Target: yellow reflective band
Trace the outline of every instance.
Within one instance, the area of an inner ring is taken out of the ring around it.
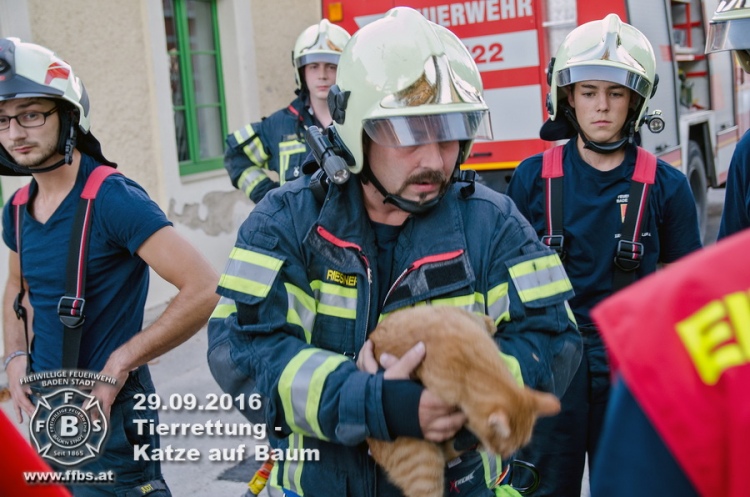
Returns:
[[[307,344],[311,343],[311,335],[314,324],[316,313],[315,308],[316,304],[315,299],[306,293],[301,289],[289,283],[285,283],[285,287],[288,295],[288,309],[286,318],[288,323],[299,326],[303,329]]]
[[[255,164],[260,166],[265,164],[270,156],[265,152],[265,148],[259,136],[256,135],[249,143],[244,146],[242,150],[249,159]]]
[[[471,295],[467,295],[437,299],[433,299],[429,301],[421,301],[412,305],[415,307],[428,305],[437,306],[448,306],[460,308],[472,313],[480,315],[485,315],[484,296],[478,292]],[[390,314],[395,311],[379,315],[378,322],[382,321],[384,319]]]
[[[318,421],[318,414],[323,386],[328,376],[332,372],[348,359],[342,355],[316,348],[309,348],[301,351],[294,357],[284,369],[279,380],[278,392],[282,402],[286,422],[294,431],[328,441],[329,439],[323,434]]]
[[[499,353],[501,357],[505,363],[511,373],[519,386],[523,387],[524,383],[521,368],[518,359],[511,355],[504,353],[500,351]]]
[[[247,124],[246,126],[237,130],[233,133],[236,140],[238,144],[242,143],[251,137],[255,133],[251,125]]]
[[[518,292],[521,301],[525,303],[572,291],[572,286],[564,270],[561,262],[557,253],[523,262],[508,269]]]
[[[286,181],[287,171],[289,167],[290,157],[295,154],[301,153],[305,153],[307,150],[304,144],[296,140],[279,143],[279,182],[282,186]]]
[[[509,310],[510,304],[508,293],[509,284],[505,282],[489,290],[488,295],[488,300],[487,304],[488,314],[494,321],[497,326],[503,321],[510,321],[510,314]]]
[[[300,497],[304,495],[301,484],[301,480],[304,458],[285,460],[283,463],[284,467],[283,480],[283,487],[293,492]],[[288,438],[289,447],[295,455],[302,453],[303,445],[303,436],[298,434],[292,433]],[[277,462],[274,466],[278,466]]]
[[[483,299],[478,300],[479,294],[470,294],[470,295],[433,299],[431,301],[432,305],[439,305],[456,307],[461,308],[469,312],[477,314],[484,314],[484,306]]]
[[[319,313],[346,319],[356,319],[357,293],[356,288],[349,288],[323,282],[318,285],[319,291],[319,303],[317,309]]]
[[[570,321],[575,325],[577,326],[577,322],[574,313],[571,308],[568,301],[565,301],[565,306],[566,312]]]
[[[484,471],[484,478],[488,489],[492,489],[497,486],[502,466],[502,461],[501,456],[494,456],[489,454],[480,448],[479,453],[481,457]]]
[[[279,150],[281,154],[290,155],[300,153],[306,153],[307,149],[305,144],[299,141],[295,140],[288,140],[290,141],[279,142]]]
[[[283,264],[283,260],[250,250],[234,247],[230,255],[227,267],[219,282],[220,287],[261,298],[265,298],[270,291],[271,286]]]
[[[219,301],[213,312],[210,317],[210,319],[223,319],[229,316],[237,311],[236,305],[233,300],[222,297]]]
[[[249,197],[251,193],[259,183],[268,178],[265,171],[257,166],[251,166],[244,171],[240,176],[237,183],[239,188]]]

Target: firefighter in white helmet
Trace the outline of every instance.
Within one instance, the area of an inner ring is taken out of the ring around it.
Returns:
[[[5,284],[3,312],[4,366],[16,418],[31,417],[30,431],[37,448],[50,465],[63,472],[71,467],[110,477],[96,485],[73,481],[68,484],[74,496],[147,495],[154,497],[172,495],[163,479],[159,460],[134,457],[134,445],[158,447],[159,434],[141,432],[139,422],[158,423],[158,414],[153,408],[137,409],[138,397],[155,394],[147,363],[191,337],[205,324],[218,298],[213,291],[219,277],[208,262],[176,231],[164,213],[138,184],[116,172],[115,164],[106,160],[91,131],[89,98],[83,84],[69,64],[47,48],[15,38],[0,38],[0,174],[31,175],[31,182],[11,195],[3,209],[3,241],[8,247],[8,278]],[[165,310],[150,326],[142,327],[151,269],[179,290]],[[29,374],[42,379],[75,377],[70,370],[83,370],[106,379],[86,384],[85,395],[66,379],[64,396],[54,382],[22,379]]]
[[[591,490],[593,496],[623,497],[637,495],[657,495],[665,497],[717,496],[738,497],[748,495],[746,469],[750,464],[750,402],[744,392],[750,378],[750,364],[738,348],[749,321],[742,309],[748,308],[749,265],[736,263],[745,259],[750,238],[750,149],[750,134],[746,133],[735,148],[726,188],[726,197],[719,234],[720,242],[672,266],[652,279],[646,280],[607,300],[592,311],[618,369],[592,475]],[[745,2],[722,1],[708,26],[706,53],[733,49],[741,68],[750,72],[750,9]]]
[[[268,191],[300,176],[302,165],[310,151],[305,142],[305,130],[310,126],[328,127],[332,122],[327,103],[328,90],[335,81],[338,59],[350,36],[346,30],[324,19],[318,23],[308,27],[298,36],[292,52],[292,59],[297,87],[295,99],[286,107],[257,122],[249,123],[227,136],[224,163],[233,185],[242,191],[255,203],[259,202]]]
[[[750,133],[746,132],[735,148],[729,169],[726,185],[725,201],[718,236],[719,240],[750,227]],[[750,73],[750,7],[747,2],[725,1],[720,3],[709,25],[707,36],[706,53],[728,50],[733,50],[737,60],[744,71]]]
[[[562,414],[539,421],[530,445],[518,457],[537,466],[542,484],[532,496],[579,497],[586,454],[592,462],[610,389],[609,367],[603,344],[589,313],[593,305],[633,281],[656,271],[658,264],[670,263],[701,247],[697,216],[691,191],[684,175],[639,147],[639,131],[647,120],[648,102],[658,86],[653,48],[643,34],[613,13],[604,18],[578,26],[564,39],[549,67],[548,77],[551,88],[548,98],[549,120],[541,127],[541,138],[552,141],[569,138],[568,143],[524,160],[515,171],[507,192],[532,225],[543,242],[561,254],[576,295],[569,301],[584,341],[584,356],[577,374],[562,401]]]
[[[278,447],[320,450],[320,458],[312,464],[277,460],[270,482],[288,495],[386,497],[403,495],[368,456],[367,437],[385,440],[404,435],[437,442],[452,438],[466,422],[464,415],[408,377],[426,353],[417,346],[384,371],[380,370],[366,339],[382,316],[404,307],[425,304],[457,306],[491,316],[499,326],[495,337],[517,375],[527,386],[562,394],[579,359],[580,340],[565,307],[571,289],[558,257],[542,245],[508,198],[478,184],[458,170],[476,138],[490,138],[489,111],[483,98],[481,76],[468,50],[455,35],[410,8],[397,7],[355,33],[340,58],[336,84],[328,96],[335,125],[317,136],[312,150],[334,178],[317,196],[316,174],[274,189],[256,206],[242,226],[218,290],[223,298],[208,327],[214,365],[237,364],[236,373],[246,374],[268,403],[266,422],[278,428],[271,443]],[[466,442],[464,454],[445,469],[445,490],[468,496],[492,496],[504,469],[503,462],[475,450],[476,440]],[[242,377],[225,378],[227,386],[244,383]]]

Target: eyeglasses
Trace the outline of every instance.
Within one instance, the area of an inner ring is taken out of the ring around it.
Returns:
[[[9,129],[12,120],[15,119],[20,126],[24,128],[33,128],[42,126],[45,124],[47,117],[57,111],[57,107],[55,107],[46,112],[33,111],[20,114],[13,116],[0,116],[0,132]]]

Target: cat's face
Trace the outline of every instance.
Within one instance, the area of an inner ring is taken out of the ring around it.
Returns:
[[[538,417],[556,415],[560,410],[560,401],[553,395],[524,388],[519,394],[511,410],[504,406],[497,409],[490,414],[484,427],[471,427],[482,443],[486,450],[495,454],[500,454],[503,458],[507,458],[530,441],[535,422]]]

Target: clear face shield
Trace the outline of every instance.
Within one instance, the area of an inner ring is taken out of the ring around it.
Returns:
[[[705,53],[709,53],[726,50],[731,50],[735,51],[735,55],[738,62],[744,71],[750,73],[750,18],[744,18],[709,24]]]
[[[367,120],[363,123],[363,127],[368,136],[377,144],[388,147],[407,147],[449,141],[462,141],[480,139],[491,140],[493,136],[489,116],[489,110],[413,116],[401,116]]]

